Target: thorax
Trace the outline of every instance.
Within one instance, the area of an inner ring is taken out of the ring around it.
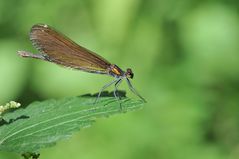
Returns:
[[[125,72],[116,65],[115,64],[111,64],[109,68],[109,75],[110,75],[117,78],[122,77],[126,76],[125,75]]]

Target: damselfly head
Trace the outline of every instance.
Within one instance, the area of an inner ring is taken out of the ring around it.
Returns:
[[[128,79],[129,78],[133,79],[134,75],[134,74],[130,68],[128,68],[125,73],[125,75]]]

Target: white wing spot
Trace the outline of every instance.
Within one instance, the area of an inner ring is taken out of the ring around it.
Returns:
[[[46,28],[49,26],[45,24],[42,26]]]

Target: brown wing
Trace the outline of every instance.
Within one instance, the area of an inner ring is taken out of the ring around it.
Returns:
[[[33,46],[37,48],[40,53],[44,55],[48,61],[50,61],[64,66],[89,72],[93,72],[105,74],[109,73],[107,68],[110,66],[110,63],[106,60],[95,53],[77,44],[62,34],[54,30],[54,29],[47,25],[41,24],[37,24],[32,27],[30,34],[30,39],[32,42]]]

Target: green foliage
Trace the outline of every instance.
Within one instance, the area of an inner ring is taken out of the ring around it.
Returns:
[[[106,159],[110,158],[119,159],[205,159],[238,159],[239,153],[238,149],[239,141],[239,44],[239,1],[211,0],[204,1],[192,0],[113,0],[65,0],[53,1],[45,0],[41,1],[25,0],[1,0],[0,8],[0,104],[13,99],[25,103],[52,98],[60,98],[98,91],[103,85],[111,80],[109,77],[89,74],[62,68],[54,64],[32,59],[24,59],[17,56],[15,51],[22,50],[36,52],[29,40],[29,29],[36,23],[45,23],[52,26],[79,44],[97,53],[111,62],[116,64],[123,69],[130,67],[134,71],[135,77],[132,81],[135,87],[148,100],[147,109],[138,113],[133,113],[123,117],[119,116],[106,120],[102,124],[99,122],[89,129],[81,132],[65,142],[61,142],[52,148],[41,151],[41,156],[45,159],[68,159],[69,155],[65,152],[71,152],[70,159]],[[0,159],[16,159],[15,153],[0,152]],[[123,82],[119,89],[129,90]]]
[[[23,109],[17,109],[16,111],[7,113],[2,116],[5,121],[5,123],[1,125],[0,130],[0,150],[21,153],[32,152],[38,152],[42,148],[48,147],[54,145],[58,141],[62,139],[69,138],[72,134],[74,132],[78,131],[82,128],[89,127],[94,122],[96,118],[108,117],[111,115],[119,113],[123,113],[141,108],[142,106],[142,102],[137,100],[133,100],[128,98],[123,98],[120,103],[113,97],[102,97],[98,103],[94,104],[95,97],[71,97],[58,100],[48,100],[41,102],[35,102]]]

